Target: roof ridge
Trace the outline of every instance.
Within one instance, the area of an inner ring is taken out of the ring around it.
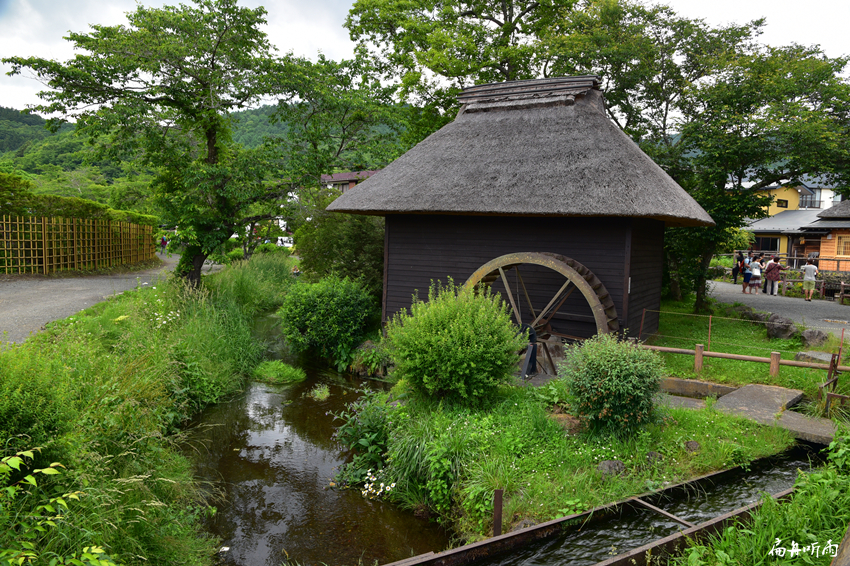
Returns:
[[[467,87],[457,98],[461,104],[474,103],[496,100],[519,100],[557,95],[572,94],[580,94],[589,90],[600,90],[601,77],[594,75],[586,75],[582,76],[561,77],[492,83]]]

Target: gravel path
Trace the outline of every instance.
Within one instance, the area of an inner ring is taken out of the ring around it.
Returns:
[[[40,331],[48,322],[68,317],[113,295],[136,287],[141,284],[153,284],[174,268],[179,260],[179,254],[166,257],[160,256],[164,263],[163,267],[127,274],[59,278],[32,276],[0,280],[0,343],[7,341],[21,343],[32,333]]]
[[[840,337],[842,327],[847,329],[846,339],[850,339],[850,305],[842,305],[837,302],[827,299],[821,300],[813,299],[810,303],[801,298],[784,297],[780,295],[774,296],[763,294],[745,294],[741,292],[741,285],[721,282],[710,282],[710,295],[723,303],[732,303],[737,302],[748,305],[756,310],[774,313],[793,320],[809,328],[816,328],[827,332],[831,332]]]

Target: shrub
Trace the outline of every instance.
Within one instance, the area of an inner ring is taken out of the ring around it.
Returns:
[[[302,259],[301,268],[310,277],[323,277],[333,274],[361,281],[369,293],[376,297],[381,296],[383,280],[384,219],[377,217],[332,213],[321,211],[295,232],[294,239],[299,254]]]
[[[592,432],[628,433],[649,422],[653,414],[653,397],[659,388],[659,380],[663,371],[663,362],[657,354],[628,342],[619,341],[617,335],[605,334],[587,340],[573,350],[561,368],[568,383],[571,407],[578,417],[586,422]]]
[[[279,246],[275,243],[265,243],[257,246],[254,251],[254,254],[275,253],[280,253],[289,256],[289,249],[284,246]]]
[[[411,314],[402,311],[387,325],[387,345],[389,354],[395,365],[393,378],[406,379],[414,390],[421,394],[472,403],[489,396],[499,384],[510,382],[519,360],[518,352],[527,342],[512,323],[507,309],[498,296],[487,293],[477,293],[456,287],[450,279],[447,286],[431,285],[428,302],[415,301],[411,307]]]
[[[226,261],[227,265],[236,261],[240,261],[244,260],[244,253],[241,248],[237,248],[230,251],[225,254]]]
[[[294,382],[303,381],[307,377],[305,372],[300,368],[295,367],[278,360],[272,360],[268,361],[264,361],[255,368],[253,376],[255,380],[273,384],[293,383]]]
[[[295,353],[311,350],[332,361],[341,372],[350,364],[353,352],[364,336],[369,322],[375,317],[376,311],[373,299],[358,282],[333,276],[329,276],[317,283],[301,283],[294,285],[285,298],[279,312],[282,334]]]

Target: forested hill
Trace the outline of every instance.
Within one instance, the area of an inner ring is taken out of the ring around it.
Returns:
[[[0,106],[0,154],[15,152],[26,146],[17,157],[23,157],[33,144],[43,140],[53,135],[45,128],[46,120],[37,114],[27,114],[15,109]],[[275,108],[272,104],[256,109],[243,111],[234,114],[234,128],[233,137],[235,141],[246,147],[255,147],[261,144],[265,137],[283,136],[287,131],[286,125],[279,123],[273,124],[269,123],[269,118]],[[69,133],[73,129],[73,125],[67,124],[60,129],[61,134]]]
[[[11,108],[0,107],[0,171],[21,175],[32,181],[34,193],[79,197],[91,200],[119,209],[133,210],[148,214],[156,214],[155,209],[149,199],[152,172],[143,170],[131,163],[119,164],[108,162],[86,163],[87,153],[91,151],[85,140],[73,134],[73,124],[64,124],[55,135],[45,128],[46,120],[35,114],[27,114]],[[265,106],[258,109],[243,111],[233,115],[233,139],[246,147],[257,147],[266,137],[283,136],[288,131],[285,124],[269,124],[269,117],[276,107]]]
[[[233,114],[233,140],[245,147],[250,148],[259,146],[266,137],[282,137],[287,133],[288,129],[286,124],[280,122],[272,124],[269,119],[277,106],[267,105],[256,109],[242,111]]]
[[[44,127],[46,120],[35,114],[25,114],[17,110],[0,106],[0,154],[10,151],[15,151],[29,142],[34,142],[42,140],[51,135]]]

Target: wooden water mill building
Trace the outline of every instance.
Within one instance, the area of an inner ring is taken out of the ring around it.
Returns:
[[[599,332],[622,331],[637,335],[645,308],[644,336],[657,330],[662,280],[664,226],[712,226],[712,218],[606,116],[598,76],[580,76],[480,85],[465,89],[459,97],[462,106],[455,120],[427,138],[398,159],[332,203],[327,210],[355,214],[383,215],[386,219],[383,311],[384,320],[410,305],[415,291],[424,299],[432,280],[489,284],[508,299],[516,317],[536,328],[538,336],[589,337]]]

